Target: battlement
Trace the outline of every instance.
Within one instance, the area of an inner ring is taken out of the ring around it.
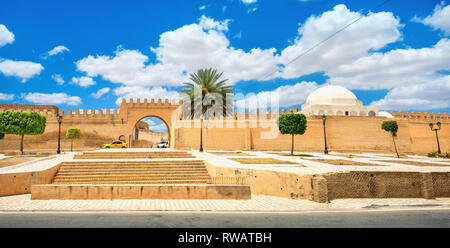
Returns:
[[[426,112],[414,112],[390,111],[389,113],[394,117],[404,118],[419,119],[442,120],[446,119],[445,120],[449,119],[449,117],[448,113],[444,113]]]
[[[136,99],[130,98],[127,103],[126,98],[122,98],[121,109],[123,107],[122,106],[127,107],[140,107],[161,106],[178,106],[182,104],[182,100],[179,100],[178,103],[173,98],[170,102],[169,99],[146,99],[148,98],[142,99],[138,98]]]

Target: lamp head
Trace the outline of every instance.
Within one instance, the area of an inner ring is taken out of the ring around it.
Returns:
[[[438,122],[436,124],[438,127],[439,130],[441,128],[441,124],[442,123]]]
[[[433,129],[433,123],[429,123],[429,126],[432,131]]]
[[[326,115],[324,113],[322,116],[323,121],[324,120],[326,119]]]

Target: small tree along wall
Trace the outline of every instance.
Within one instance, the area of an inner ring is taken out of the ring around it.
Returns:
[[[23,141],[24,135],[32,135],[43,134],[45,130],[46,124],[46,116],[43,115],[36,112],[31,112],[9,111],[0,112],[0,133],[20,135],[21,136],[20,149],[21,154],[23,154]]]
[[[398,125],[396,121],[384,121],[382,124],[382,129],[391,133],[393,141],[396,154],[399,159],[399,153],[398,153],[394,137],[395,137],[398,130]]]
[[[283,134],[291,134],[292,136],[291,149],[291,155],[293,155],[294,143],[294,135],[301,135],[305,133],[307,126],[307,120],[305,115],[304,114],[296,113],[293,113],[289,114],[285,114],[279,117],[278,122],[279,131]]]
[[[66,138],[71,140],[71,153],[73,150],[73,140],[76,139],[80,139],[81,135],[80,129],[78,128],[69,128],[66,133]]]

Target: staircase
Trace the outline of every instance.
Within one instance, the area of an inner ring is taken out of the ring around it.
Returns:
[[[181,151],[177,151],[145,152],[108,152],[85,152],[82,154],[78,154],[74,156],[74,159],[137,159],[170,158],[194,158],[191,154]]]
[[[216,178],[211,178],[203,161],[197,159],[187,152],[179,151],[154,151],[146,152],[118,151],[106,151],[100,152],[87,152],[74,156],[74,160],[61,163],[59,169],[50,184],[31,185],[31,199],[47,200],[54,199],[177,199],[251,199],[251,191],[249,185],[217,183]]]
[[[208,183],[211,179],[205,166],[203,161],[199,160],[165,160],[163,161],[126,161],[120,162],[114,161],[66,162],[62,163],[60,168],[53,180],[52,184],[204,184]]]

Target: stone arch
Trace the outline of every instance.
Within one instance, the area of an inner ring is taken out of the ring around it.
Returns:
[[[127,134],[126,137],[131,137],[133,134],[135,126],[139,120],[149,117],[154,117],[160,119],[167,126],[169,138],[169,144],[171,148],[175,148],[175,139],[174,130],[172,127],[172,118],[174,114],[176,114],[177,109],[181,106],[181,101],[177,104],[174,100],[170,104],[167,98],[163,101],[159,98],[157,102],[153,99],[148,103],[148,99],[144,99],[144,102],[141,102],[141,98],[136,101],[131,100],[127,103],[123,98],[119,113],[123,116],[126,123],[125,129]]]
[[[357,116],[357,112],[355,111],[351,111],[350,114],[350,116]]]
[[[332,116],[336,114],[332,111],[330,109],[327,113],[328,116]]]
[[[360,114],[358,115],[363,116],[367,116],[367,113],[364,111],[360,111]]]
[[[336,112],[336,115],[339,116],[343,116],[344,114],[344,112],[340,110]]]
[[[376,113],[373,111],[369,111],[368,115],[371,116],[376,116]]]
[[[136,127],[136,126],[138,123],[138,122],[147,118],[156,118],[160,120],[166,125],[167,129],[168,138],[170,147],[172,147],[171,144],[171,131],[169,126],[167,122],[160,117],[152,115],[147,115],[149,116],[144,116],[144,117],[136,121],[136,123],[134,125],[133,132],[132,137],[133,135],[133,140],[141,140],[141,138],[138,138],[138,132],[139,132]]]
[[[325,111],[324,110],[320,110],[318,113],[318,115],[324,115],[325,113]]]

